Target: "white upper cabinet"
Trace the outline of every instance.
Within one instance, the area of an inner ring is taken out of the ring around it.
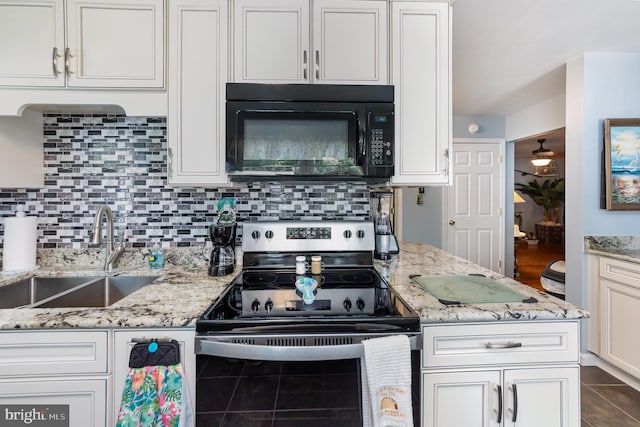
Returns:
[[[193,185],[198,186],[210,186],[228,183],[225,168],[225,84],[227,80],[227,0],[172,0],[169,5],[169,63],[167,137],[169,150],[168,155],[168,180],[170,185],[177,186]]]
[[[383,84],[387,84],[387,5],[385,1],[375,0],[315,0],[311,9],[309,0],[279,0],[267,2],[259,0],[237,0],[234,4],[234,43],[233,76],[235,82],[276,83]]]
[[[52,0],[44,1],[26,0],[16,1],[0,0],[0,59],[0,85],[64,86],[64,79],[59,77],[59,70],[63,65],[62,55],[64,54],[64,11],[63,0]]]
[[[0,56],[4,59],[0,64],[0,85],[7,86],[104,88],[164,88],[164,0],[138,0],[134,3],[124,0],[99,1],[95,0],[26,0],[18,1],[0,0]]]
[[[395,174],[391,182],[396,185],[419,185],[450,184],[449,152],[451,151],[451,78],[450,7],[448,3],[441,3],[399,1],[392,3],[392,83],[395,87],[395,128],[396,152]]]
[[[164,4],[162,0],[137,0],[133,2],[126,0],[112,0],[108,2],[97,0],[67,0],[67,48],[69,53],[67,74],[69,87],[107,87],[162,88],[164,84]]]

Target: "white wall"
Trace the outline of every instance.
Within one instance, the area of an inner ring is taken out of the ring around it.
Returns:
[[[507,116],[505,120],[505,140],[512,141],[533,136],[554,130],[563,128],[565,125],[565,106],[566,102],[565,95],[561,95],[547,100],[516,113]]]

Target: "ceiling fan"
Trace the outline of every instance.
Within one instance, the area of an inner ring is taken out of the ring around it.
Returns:
[[[535,157],[530,161],[536,166],[547,166],[551,162],[551,158],[555,153],[551,150],[542,146],[547,139],[538,139],[537,141],[540,145],[540,147],[532,151],[532,153]]]

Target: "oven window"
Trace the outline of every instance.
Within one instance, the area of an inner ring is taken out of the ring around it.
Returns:
[[[266,112],[246,111],[239,114],[239,134],[240,150],[243,159],[242,163],[244,171],[265,171],[308,175],[329,174],[362,175],[362,169],[357,164],[357,121],[354,113],[327,112],[319,113],[277,112]]]
[[[244,360],[204,355],[197,355],[197,368],[196,426],[315,426],[362,427],[361,365],[359,359],[288,362]],[[414,426],[420,426],[420,351],[411,351],[412,367],[412,393]]]

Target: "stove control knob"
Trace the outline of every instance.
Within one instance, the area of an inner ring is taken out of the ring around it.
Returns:
[[[348,239],[352,237],[352,233],[351,230],[345,230],[343,234],[344,237]]]
[[[256,313],[259,309],[260,307],[260,303],[258,299],[255,299],[252,303],[251,307],[253,312]]]
[[[356,305],[359,310],[362,311],[364,310],[365,304],[364,300],[363,300],[360,298],[358,298],[357,302],[356,300]]]
[[[273,237],[273,231],[269,230],[268,229],[265,233],[265,237],[268,239],[274,238]]]
[[[358,230],[357,233],[357,237],[359,238],[363,238],[365,237],[365,233],[364,230]]]
[[[265,306],[264,306],[267,313],[268,314],[272,311],[273,307],[273,303],[271,299],[269,299],[265,302]]]
[[[251,233],[251,237],[256,240],[260,238],[260,232],[256,230]]]
[[[347,298],[343,301],[343,306],[347,312],[350,312],[352,305],[351,301]]]

